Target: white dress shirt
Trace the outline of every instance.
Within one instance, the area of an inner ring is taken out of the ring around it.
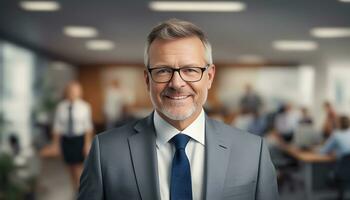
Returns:
[[[73,130],[73,135],[75,136],[79,136],[83,135],[88,131],[92,131],[93,127],[92,124],[91,113],[91,109],[88,103],[80,99],[73,101],[72,105],[73,125],[74,123]],[[64,100],[58,104],[55,116],[53,128],[55,133],[62,135],[64,135],[68,133],[68,123],[69,109],[70,101],[66,100]]]
[[[178,130],[167,122],[155,111],[154,114],[154,124],[156,132],[157,137],[156,138],[158,166],[159,179],[160,191],[160,195],[162,200],[170,200],[170,191],[171,173],[172,163],[173,157],[175,153],[175,147],[168,141],[180,132],[187,135],[191,138],[188,143],[185,150],[190,163],[191,172],[192,188],[192,195],[194,200],[198,200],[203,199],[204,174],[205,164],[205,117],[203,109],[200,114],[196,120],[189,126],[185,130],[181,131]]]

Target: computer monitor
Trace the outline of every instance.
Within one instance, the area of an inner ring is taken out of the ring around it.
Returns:
[[[293,138],[293,143],[300,148],[309,148],[321,142],[322,138],[321,134],[317,132],[313,126],[314,125],[308,124],[300,124],[295,130]]]

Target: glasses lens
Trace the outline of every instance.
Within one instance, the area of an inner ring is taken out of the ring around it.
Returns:
[[[181,68],[180,70],[180,74],[183,79],[183,80],[188,81],[198,81],[201,77],[202,76],[202,72],[201,68],[195,67],[187,67],[185,68]]]
[[[154,80],[154,81],[159,82],[167,82],[171,79],[173,72],[174,71],[170,68],[156,68],[152,70],[151,74]]]

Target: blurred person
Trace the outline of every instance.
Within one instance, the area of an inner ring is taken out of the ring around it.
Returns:
[[[115,79],[107,86],[105,97],[104,108],[104,112],[106,120],[106,127],[107,129],[115,127],[122,120],[123,116],[123,110],[125,105],[125,101],[123,91],[121,90],[119,81]]]
[[[320,150],[321,154],[326,154],[335,155],[338,159],[344,156],[345,155],[349,155],[350,153],[350,124],[349,117],[345,116],[340,116],[339,119],[339,130],[335,130],[333,134],[328,138],[324,145]]]
[[[266,134],[264,135],[269,134],[275,132],[275,119],[278,113],[278,111],[276,110],[272,111],[270,111],[266,113],[265,114],[265,123],[266,123],[265,132]]]
[[[260,96],[255,92],[250,84],[246,84],[245,87],[245,92],[243,96],[241,97],[240,102],[240,109],[244,110],[244,112],[253,113],[257,111],[258,113],[260,110],[262,105],[262,101]]]
[[[337,161],[333,171],[329,175],[330,184],[334,185],[338,191],[338,195],[337,199],[343,200],[345,196],[345,192],[348,188],[350,181],[350,173],[349,169],[350,165],[350,121],[348,116],[339,116],[338,121],[339,129],[334,131],[327,140],[323,147],[320,149],[320,153],[332,158],[336,158]]]
[[[11,154],[15,156],[17,156],[20,152],[21,151],[19,137],[15,134],[11,134],[9,137],[9,142],[11,149]]]
[[[253,134],[261,136],[264,136],[267,126],[267,123],[265,117],[258,112],[259,111],[254,111],[252,114],[252,119],[250,123],[248,125],[247,131]]]
[[[207,116],[211,118],[224,123],[225,121],[225,114],[224,114],[222,109],[220,108],[213,109],[209,109],[205,108],[205,113],[206,111]]]
[[[145,51],[145,63],[144,78],[155,111],[145,118],[105,132],[96,136],[83,171],[78,199],[84,200],[134,199],[170,199],[174,200],[185,199],[216,199],[237,197],[242,200],[249,199],[266,199],[273,200],[278,199],[275,171],[270,159],[266,143],[260,137],[240,131],[224,124],[208,118],[204,112],[203,105],[207,98],[208,90],[211,88],[215,73],[215,66],[212,62],[211,49],[210,44],[203,31],[192,23],[175,19],[171,19],[154,27],[148,36]]]
[[[253,121],[253,117],[252,113],[248,112],[244,109],[241,109],[239,113],[234,118],[231,124],[234,127],[238,128],[242,130],[247,131],[249,126],[252,122]]]
[[[115,123],[115,127],[119,127],[133,121],[137,120],[138,118],[133,115],[132,110],[132,105],[124,104],[122,108],[122,114],[120,119]]]
[[[83,162],[85,157],[89,152],[93,134],[93,129],[90,105],[82,99],[82,89],[80,83],[73,81],[66,86],[65,91],[64,100],[59,103],[56,110],[53,127],[53,144],[41,152],[43,156],[51,154],[62,154],[64,161],[68,168],[74,189],[77,191],[79,184],[79,180],[83,167]]]
[[[333,131],[338,128],[337,121],[337,114],[332,106],[330,102],[326,101],[324,104],[324,108],[326,116],[323,123],[322,128],[322,134],[324,138],[325,139],[329,138]]]
[[[294,130],[297,126],[299,120],[297,119],[299,118],[297,114],[292,110],[292,105],[288,103],[284,103],[280,108],[275,118],[275,129],[277,133],[277,137],[278,136],[285,142],[291,142],[293,138]]]
[[[309,113],[308,109],[306,107],[302,107],[300,110],[301,110],[301,116],[299,120],[299,123],[300,125],[305,124],[311,125],[313,124],[313,120]]]

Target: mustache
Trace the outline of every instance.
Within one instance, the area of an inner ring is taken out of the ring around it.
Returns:
[[[174,96],[187,95],[191,95],[195,94],[191,91],[187,91],[184,89],[179,88],[179,89],[168,87],[162,91],[161,94],[163,96],[171,96],[176,95]]]

